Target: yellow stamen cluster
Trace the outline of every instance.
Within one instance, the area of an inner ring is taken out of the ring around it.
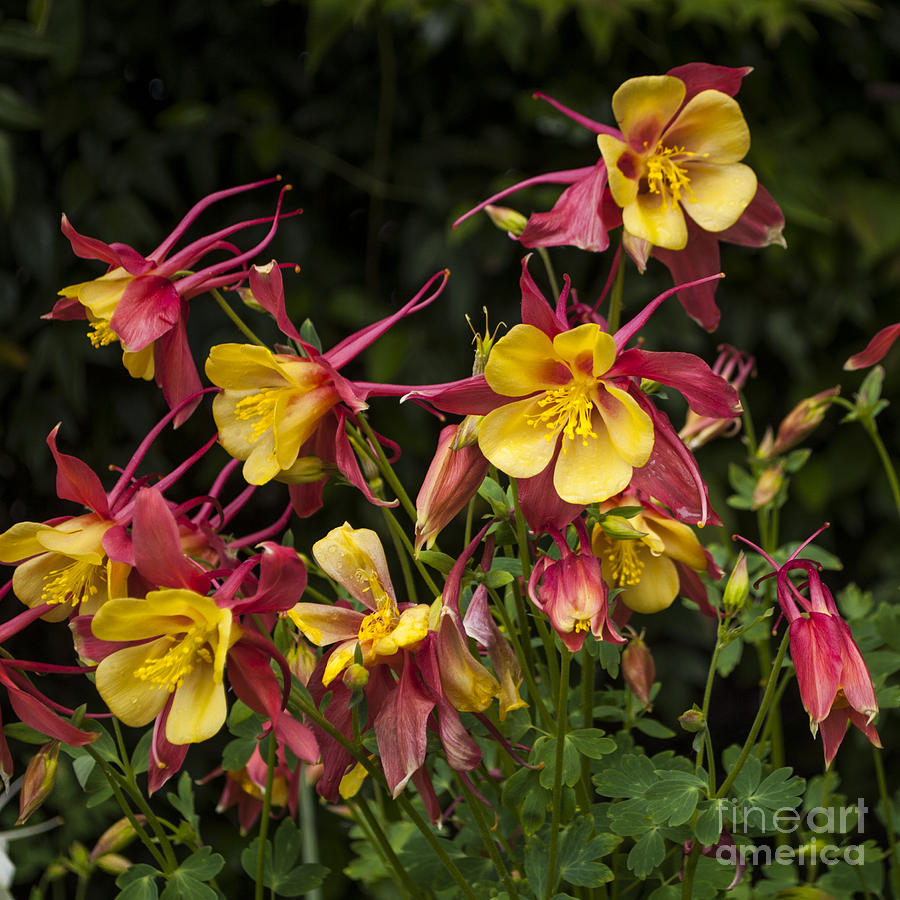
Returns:
[[[112,331],[109,321],[101,319],[92,322],[88,333],[88,337],[93,347],[98,348],[105,346],[118,340],[118,336]]]
[[[636,585],[639,581],[646,563],[639,557],[637,550],[639,541],[629,540],[615,540],[603,549],[603,558],[609,567],[607,571],[615,587],[626,587]]]
[[[377,610],[364,618],[358,632],[358,638],[360,642],[373,642],[392,633],[399,623],[399,612],[396,606],[390,598],[386,596],[385,601],[379,603]]]
[[[152,687],[172,693],[182,685],[186,676],[191,673],[199,661],[212,662],[212,655],[207,646],[208,630],[195,625],[180,638],[166,635],[166,639],[174,645],[162,655],[149,660],[133,672],[136,678],[152,683]]]
[[[597,438],[591,424],[593,405],[592,392],[593,382],[573,381],[562,387],[546,391],[537,404],[545,410],[537,415],[527,416],[526,420],[532,427],[538,427],[543,423],[548,431],[545,438],[548,442],[554,439],[561,429],[566,438],[574,441],[575,435],[581,436],[583,445],[587,446],[589,437]]]
[[[235,417],[244,421],[258,419],[256,423],[251,426],[250,432],[246,439],[250,443],[255,443],[268,431],[274,427],[274,419],[275,407],[279,398],[280,388],[264,388],[259,391],[240,400],[236,404],[234,409]]]
[[[71,603],[74,608],[84,601],[97,596],[100,590],[99,584],[106,585],[106,568],[81,560],[73,560],[69,564],[50,571],[44,579],[41,597],[42,602],[53,604]]]
[[[580,633],[587,632],[590,628],[590,620],[586,619],[575,619],[573,632]]]
[[[654,153],[646,162],[646,176],[650,193],[657,193],[662,195],[666,209],[679,202],[683,191],[693,193],[690,186],[690,178],[684,166],[679,164],[682,159],[699,155],[679,147],[665,147],[660,140]]]

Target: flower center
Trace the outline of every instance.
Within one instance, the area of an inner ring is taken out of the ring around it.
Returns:
[[[281,392],[282,388],[263,388],[258,392],[243,398],[236,403],[234,412],[237,419],[246,421],[254,419],[258,420],[251,427],[246,439],[250,443],[256,443],[268,431],[274,427],[274,420],[275,408]]]
[[[90,323],[90,329],[88,333],[88,337],[93,347],[97,348],[105,346],[118,340],[118,336],[113,331],[108,320],[102,319],[98,319]]]
[[[534,427],[545,426],[548,432],[545,436],[546,441],[551,441],[560,430],[572,441],[576,435],[581,436],[583,445],[587,446],[589,437],[598,437],[592,428],[591,417],[594,405],[592,397],[594,381],[578,381],[573,379],[568,385],[546,391],[538,402],[543,411],[535,415],[526,416],[526,421]]]
[[[71,603],[74,609],[82,602],[98,595],[101,586],[105,587],[107,579],[105,566],[100,566],[81,560],[73,560],[69,564],[50,571],[44,578],[41,601],[52,604]]]
[[[662,196],[665,210],[681,201],[682,192],[687,190],[693,196],[687,169],[680,163],[686,158],[699,155],[679,147],[665,147],[660,140],[653,154],[646,162],[646,176],[650,193],[656,193]]]
[[[148,660],[134,671],[134,675],[140,679],[151,683],[152,687],[164,690],[171,693],[181,686],[186,676],[191,673],[199,661],[212,662],[212,654],[207,646],[209,633],[209,629],[195,624],[180,638],[166,635],[166,640],[173,645],[161,655]]]
[[[613,540],[610,545],[603,550],[603,558],[609,567],[608,572],[615,587],[633,586],[639,582],[645,563],[638,554],[638,545],[642,542],[635,540]]]
[[[359,628],[358,637],[360,643],[373,642],[391,634],[397,626],[399,619],[399,612],[391,599],[385,596],[384,600],[380,601],[376,610],[364,618]]]

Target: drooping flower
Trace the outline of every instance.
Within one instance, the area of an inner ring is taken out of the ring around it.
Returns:
[[[522,322],[494,344],[483,375],[446,385],[421,387],[410,393],[448,412],[485,415],[479,427],[479,446],[490,462],[515,479],[539,479],[543,491],[534,491],[536,501],[552,492],[564,506],[554,506],[551,522],[542,511],[524,509],[530,524],[559,527],[573,519],[583,505],[603,501],[633,484],[669,507],[679,519],[704,522],[709,518],[706,490],[693,458],[665,417],[640,389],[642,378],[676,387],[698,414],[731,418],[740,412],[735,389],[697,357],[681,352],[654,352],[626,347],[652,312],[674,289],[658,297],[612,336],[594,322],[569,328],[564,312],[569,287],[564,288],[554,312],[529,275],[525,259],[522,277]]]
[[[690,526],[677,520],[636,493],[629,493],[601,505],[601,512],[607,512],[619,506],[640,507],[640,511],[626,519],[599,522],[594,528],[592,536],[593,551],[602,561],[603,578],[610,587],[622,589],[617,597],[631,610],[641,613],[653,613],[668,608],[680,593],[693,597],[694,584],[688,573],[708,571],[712,577],[720,577],[720,572]],[[624,526],[625,533],[617,534],[617,524]],[[708,603],[703,589],[701,605]]]
[[[251,269],[250,284],[255,298],[272,313],[281,328],[302,348],[304,356],[273,352],[262,346],[227,344],[212,346],[205,370],[210,381],[223,390],[214,399],[213,411],[222,445],[235,458],[244,461],[243,472],[248,483],[262,485],[275,478],[290,484],[294,507],[298,514],[306,517],[322,506],[322,488],[330,472],[338,470],[372,502],[378,503],[364,479],[345,432],[345,423],[367,407],[367,399],[373,395],[396,396],[408,392],[409,386],[351,382],[338,371],[400,319],[427,306],[441,293],[448,274],[445,270],[432,277],[419,293],[397,312],[365,328],[323,353],[303,340],[287,317],[280,271],[274,264]],[[432,294],[425,295],[438,278],[442,282]]]
[[[559,532],[551,532],[561,555],[558,561],[544,555],[534,567],[528,586],[529,597],[536,607],[546,614],[560,638],[573,653],[581,649],[588,632],[600,640],[618,644],[626,643],[609,618],[608,588],[602,576],[600,562],[590,549],[590,542],[584,522],[580,517],[574,523],[578,536],[579,547],[576,551],[570,548],[564,536]]]
[[[173,253],[176,244],[204,210],[222,199],[280,180],[273,178],[216,192],[197,202],[165,240],[146,257],[121,242],[110,244],[79,234],[64,215],[61,228],[77,256],[106,262],[110,268],[104,275],[90,281],[67,286],[59,292],[63,297],[44,318],[59,319],[88,319],[90,341],[96,348],[118,341],[123,347],[123,363],[133,378],[155,379],[171,409],[200,390],[200,382],[187,341],[188,300],[209,290],[239,284],[247,275],[246,264],[273,239],[280,215],[281,195],[274,217],[239,222],[198,239]],[[267,234],[249,250],[240,253],[226,239],[245,228],[271,222]],[[202,259],[213,251],[227,251],[229,258],[192,271]],[[193,405],[184,405],[175,422],[177,428],[192,412]]]
[[[775,570],[769,577],[776,577],[778,603],[789,624],[790,650],[803,705],[809,716],[810,728],[814,738],[821,727],[826,767],[830,766],[844,737],[848,723],[854,724],[874,746],[881,747],[880,738],[872,722],[879,711],[871,676],[847,624],[840,615],[831,592],[822,581],[818,564],[809,559],[799,558],[798,554],[827,526],[823,526],[797,548],[782,565],[778,565],[768,554],[742,536],[736,536],[761,554]],[[791,573],[797,569],[805,575],[807,581],[799,586],[791,580]]]
[[[783,242],[784,219],[778,206],[750,169],[740,162],[749,147],[749,133],[737,103],[733,99],[750,68],[731,68],[694,63],[674,68],[665,75],[629,79],[614,95],[613,108],[620,130],[590,119],[541,94],[536,95],[597,135],[602,157],[590,166],[537,176],[501,191],[467,212],[457,223],[503,197],[536,183],[568,184],[551,211],[532,214],[518,238],[525,247],[569,245],[596,252],[607,250],[610,230],[624,223],[623,244],[642,272],[651,254],[668,267],[676,284],[683,285],[719,271],[719,240],[757,248]],[[716,282],[680,289],[678,296],[687,313],[709,331],[716,329],[720,316],[714,300]]]

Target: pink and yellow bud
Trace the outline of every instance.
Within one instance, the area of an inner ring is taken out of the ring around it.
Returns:
[[[623,651],[621,663],[623,677],[627,686],[645,709],[649,711],[652,707],[650,696],[655,678],[655,666],[651,652],[641,636],[633,636]]]
[[[415,552],[419,551],[423,545],[430,549],[442,529],[462,510],[477,491],[487,473],[489,463],[477,445],[464,446],[454,449],[459,430],[458,426],[451,425],[442,429],[435,454],[416,499]]]
[[[114,854],[128,846],[138,836],[132,823],[127,817],[123,817],[110,826],[99,838],[90,855],[91,862],[107,854]],[[135,818],[140,825],[147,820],[143,814],[136,814]]]
[[[749,592],[749,581],[746,556],[741,552],[730,575],[723,592],[723,604],[726,614],[732,616],[745,607]]]
[[[511,208],[487,204],[484,209],[494,225],[501,230],[505,231],[515,238],[520,237],[525,230],[528,220],[526,216]]]
[[[840,392],[840,386],[835,386],[803,400],[795,406],[779,425],[777,434],[774,439],[768,430],[758,449],[758,456],[763,459],[773,459],[785,453],[800,443],[821,424],[828,409]]]
[[[15,825],[24,824],[41,806],[51,792],[55,783],[57,769],[60,741],[54,740],[43,745],[28,763],[24,777],[20,794],[19,815]]]
[[[768,467],[758,478],[751,500],[751,510],[757,510],[763,508],[775,500],[784,484],[784,471],[782,466],[779,464]]]

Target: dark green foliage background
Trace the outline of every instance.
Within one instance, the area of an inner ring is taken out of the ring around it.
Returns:
[[[786,212],[788,250],[723,247],[722,324],[716,335],[702,333],[672,300],[644,331],[651,348],[691,350],[712,361],[718,343],[730,342],[756,355],[758,375],[746,392],[758,432],[777,423],[799,399],[840,382],[849,397],[862,379],[840,367],[879,328],[900,319],[900,154],[900,6],[852,0],[492,0],[485,2],[241,0],[162,4],[106,0],[4,1],[0,31],[0,526],[73,512],[56,500],[46,433],[60,421],[60,447],[85,459],[104,477],[108,464],[122,465],[165,407],[155,388],[128,378],[114,349],[94,351],[79,324],[42,322],[60,287],[100,275],[101,265],[74,258],[58,229],[63,210],[81,232],[150,252],[194,201],[214,190],[282,172],[303,215],[284,222],[270,254],[303,268],[285,277],[293,319],[313,318],[326,346],[393,309],[442,267],[453,271],[446,291],[430,310],[397,327],[348,370],[350,377],[416,383],[464,377],[470,367],[468,313],[477,324],[485,304],[493,321],[516,322],[521,248],[480,217],[453,232],[452,219],[495,190],[541,172],[592,164],[598,153],[590,134],[530,95],[538,89],[596,120],[611,122],[610,97],[622,80],[695,60],[755,67],[738,96],[754,137],[749,161]],[[827,519],[834,524],[821,542],[845,561],[832,586],[854,581],[880,599],[895,600],[900,579],[900,530],[876,455],[859,425],[840,426],[836,409],[808,442],[815,456],[797,478],[781,524],[784,540],[801,540]],[[698,696],[710,644],[684,612],[650,624],[668,723]],[[372,411],[375,426],[404,445],[401,473],[415,491],[440,425],[420,410],[381,402]],[[742,460],[735,440],[697,453],[727,527],[753,536],[753,520],[725,507],[727,463]],[[563,249],[552,252],[558,272],[567,271],[583,299],[596,297],[607,276],[608,259]],[[197,359],[215,342],[240,339],[206,297],[193,303],[189,331]],[[210,435],[209,415],[202,415],[159,443],[145,470],[165,470]],[[272,209],[276,191],[265,189],[227,202],[202,218],[195,235]],[[786,705],[798,774],[821,771],[820,748],[809,739],[802,710],[790,689]],[[349,517],[350,491],[332,487],[329,507],[296,532],[299,547]],[[653,262],[643,278],[630,267],[626,281],[626,317],[668,285],[666,272]],[[718,698],[738,735],[756,699],[751,671],[737,694]],[[284,499],[280,487],[268,486],[246,531],[277,516]],[[524,212],[549,208],[559,191],[539,187],[509,201]],[[900,453],[896,403],[878,420],[888,446]],[[900,389],[900,349],[885,361],[888,400]],[[212,454],[192,489],[201,494],[225,456]],[[885,743],[897,737],[896,725],[883,721]],[[861,790],[875,797],[870,775],[861,774]],[[258,318],[252,323],[274,341],[276,333]]]

